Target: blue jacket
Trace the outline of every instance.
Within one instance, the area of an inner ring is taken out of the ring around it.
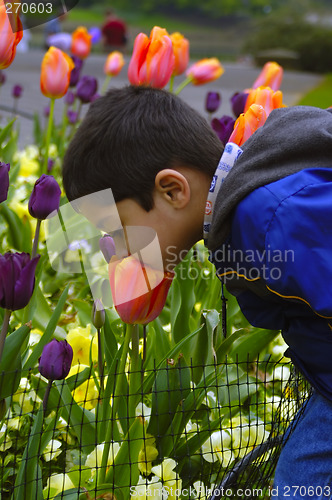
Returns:
[[[287,354],[317,390],[332,401],[332,169],[319,167],[305,169],[255,189],[238,203],[233,213],[229,235],[225,243],[214,251],[211,258],[217,269],[217,273],[225,284],[228,290],[236,296],[242,312],[252,325],[263,328],[282,330],[282,334],[289,347]]]

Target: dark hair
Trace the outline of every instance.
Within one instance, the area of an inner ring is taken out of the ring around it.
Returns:
[[[147,212],[153,207],[153,193],[155,177],[160,170],[180,166],[195,168],[208,174],[212,178],[223,150],[223,145],[209,125],[205,118],[176,96],[164,90],[147,87],[126,86],[121,88],[113,88],[104,96],[93,102],[77,131],[66,152],[63,164],[63,183],[68,199],[72,200],[111,187],[115,202],[128,198],[135,199]]]

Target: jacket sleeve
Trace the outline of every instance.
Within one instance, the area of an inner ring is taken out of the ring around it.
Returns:
[[[265,279],[268,289],[279,296],[292,300],[300,300],[312,308],[318,315],[328,318],[332,318],[332,169],[311,170],[314,174],[311,183],[306,185],[294,193],[282,199],[276,208],[266,229],[265,240]]]

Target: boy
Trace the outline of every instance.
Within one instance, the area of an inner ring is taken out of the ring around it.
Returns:
[[[140,87],[128,87],[112,90],[92,104],[66,153],[63,168],[63,181],[68,198],[72,200],[111,187],[122,226],[148,226],[155,230],[158,236],[165,270],[170,271],[180,259],[203,234],[218,275],[231,293],[235,294],[243,312],[251,324],[258,327],[281,330],[289,348],[287,354],[305,375],[315,389],[303,416],[283,451],[276,470],[275,483],[280,499],[289,496],[296,498],[330,498],[332,494],[332,442],[330,434],[332,427],[332,265],[331,261],[332,227],[332,115],[329,111],[307,107],[280,108],[272,112],[267,121],[241,148],[228,144],[221,159],[223,146],[203,118],[178,98],[162,90]],[[131,241],[133,253],[142,246]],[[104,230],[108,231],[107,216]]]

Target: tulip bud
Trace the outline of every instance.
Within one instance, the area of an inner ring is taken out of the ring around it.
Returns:
[[[114,255],[116,255],[116,250],[114,241],[112,237],[106,234],[104,236],[100,238],[99,243],[100,249],[107,263],[109,263],[109,262]]]
[[[75,95],[74,92],[70,91],[68,91],[65,96],[65,103],[69,106],[70,106],[74,103],[75,99]]]
[[[36,182],[29,200],[28,207],[29,212],[32,217],[42,220],[46,219],[54,210],[58,212],[61,194],[61,190],[57,182],[53,176],[43,174]]]
[[[200,85],[216,80],[225,72],[221,64],[217,58],[205,58],[193,64],[186,72],[186,76],[191,79],[192,85]]]
[[[259,128],[264,125],[267,118],[267,114],[264,108],[260,105],[256,104],[252,104],[246,112],[240,115],[236,121],[234,126],[234,130],[230,136],[229,141],[234,143],[240,146],[242,146],[249,137]]]
[[[245,105],[249,94],[246,92],[237,92],[233,94],[231,98],[231,102],[232,110],[236,118],[242,113],[244,112]]]
[[[9,252],[3,255],[0,255],[0,275],[2,279],[0,281],[0,307],[12,311],[24,308],[29,302],[33,292],[35,280],[35,271],[40,256],[31,259],[29,254],[25,253],[11,253]]]
[[[83,75],[80,79],[77,85],[76,95],[80,100],[83,103],[89,103],[95,94],[97,90],[98,84],[97,79],[93,77],[88,75]]]
[[[219,93],[217,92],[209,91],[206,96],[205,107],[207,112],[212,113],[218,110],[219,107],[221,102],[221,97]]]
[[[211,122],[212,129],[215,131],[221,141],[224,145],[228,142],[230,136],[233,131],[235,121],[232,117],[225,115],[220,118],[221,119],[214,118]]]
[[[9,186],[9,175],[8,173],[10,169],[10,165],[11,164],[7,163],[0,162],[0,203],[6,200],[7,198]]]
[[[41,357],[39,359],[39,370],[40,374],[49,380],[60,380],[66,378],[70,370],[73,357],[73,350],[69,343],[65,340],[59,341],[54,339],[44,346]]]
[[[104,65],[104,73],[107,75],[111,76],[115,76],[119,74],[121,70],[125,63],[122,53],[118,51],[112,51],[108,56]]]
[[[88,32],[85,27],[79,27],[72,33],[71,53],[79,58],[84,59],[90,54],[92,42],[92,36]]]
[[[102,328],[105,322],[105,310],[102,303],[100,299],[96,299],[93,304],[92,315],[92,321],[94,326],[98,329]]]
[[[15,98],[20,98],[22,94],[23,90],[23,87],[17,84],[16,86],[15,84],[12,90],[12,96]]]
[[[274,91],[279,90],[282,80],[283,76],[283,69],[278,63],[274,62],[268,62],[264,65],[260,74],[252,86],[253,90],[259,87],[270,87]]]
[[[78,116],[78,112],[73,110],[70,110],[70,108],[67,112],[67,117],[70,124],[75,124],[77,122]]]
[[[72,59],[66,54],[59,49],[54,47],[50,47],[43,59],[41,67],[41,71],[40,84],[42,93],[47,97],[54,98],[59,98],[65,95],[68,89],[70,80],[70,74],[74,66]]]
[[[70,77],[70,87],[75,87],[77,84],[79,80],[81,71],[83,64],[83,60],[80,58],[74,55],[72,55],[72,59],[74,64],[74,67],[71,72]]]

